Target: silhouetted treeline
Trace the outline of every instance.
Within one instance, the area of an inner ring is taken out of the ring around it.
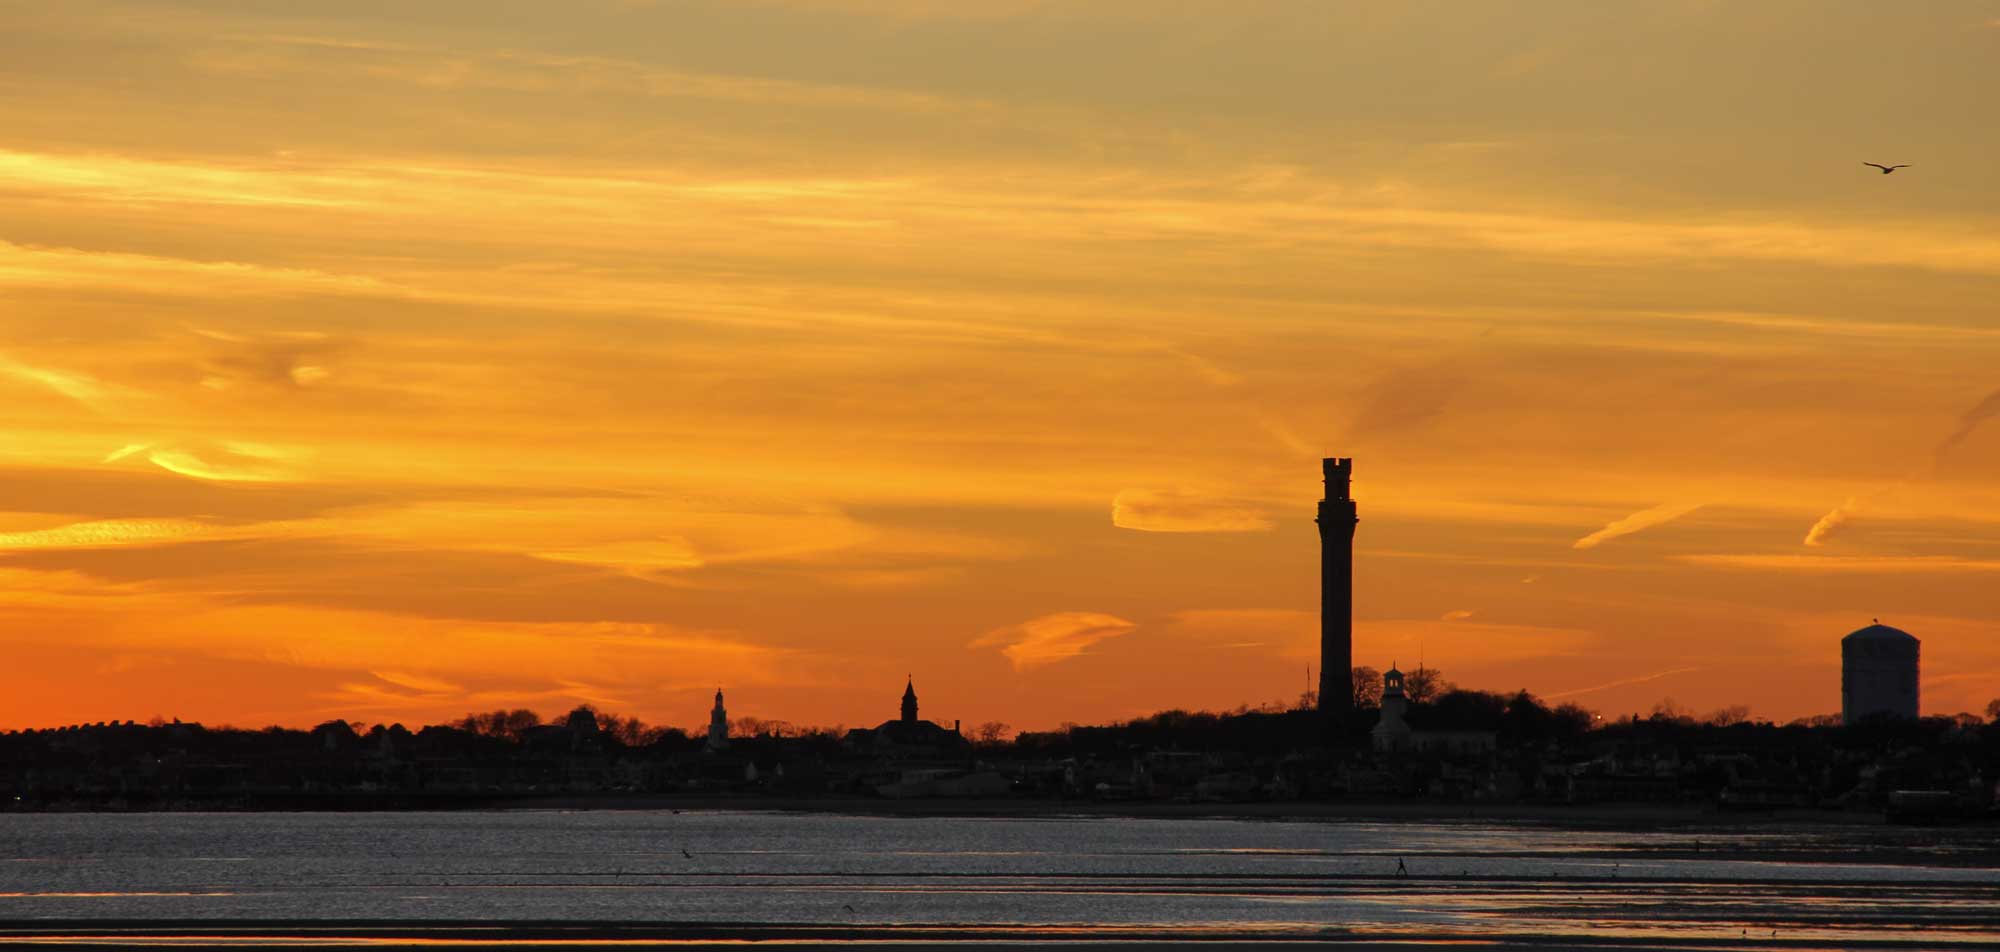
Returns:
[[[1431,672],[1424,698],[1407,703],[1404,733],[1379,735],[1379,709],[1365,704],[1343,718],[1329,718],[1302,702],[1216,712],[1170,710],[1120,723],[1006,735],[1006,725],[990,721],[963,738],[947,727],[912,733],[799,728],[785,722],[738,718],[724,746],[683,730],[584,707],[547,719],[526,708],[496,710],[418,729],[332,720],[307,730],[210,728],[183,722],[111,723],[0,733],[0,803],[19,809],[397,808],[449,806],[577,796],[997,797],[1138,800],[1371,799],[1569,803],[1630,802],[1701,804],[1727,809],[1823,808],[1893,811],[1896,796],[1966,816],[1990,809],[2000,771],[2000,724],[1970,715],[1904,720],[1883,717],[1850,726],[1815,717],[1780,725],[1752,721],[1741,707],[1697,715],[1665,701],[1649,712],[1604,720],[1574,704],[1548,704],[1526,691],[1499,693],[1457,688]]]
[[[665,742],[685,742],[689,734],[680,728],[649,725],[636,717],[600,712],[586,706],[577,710],[587,712],[595,719],[598,731],[626,747],[644,747]],[[539,715],[530,709],[501,709],[484,714],[472,713],[446,726],[469,733],[518,742],[545,723]]]
[[[1373,691],[1357,691],[1357,699],[1368,699],[1334,727],[1330,737],[1327,719],[1307,704],[1295,708],[1273,705],[1221,713],[1170,710],[1122,723],[1096,727],[1067,725],[1053,732],[1027,732],[1016,737],[1015,748],[1020,752],[1059,753],[1165,748],[1267,753],[1343,743],[1365,746],[1379,716],[1380,676],[1375,674]],[[1525,689],[1509,695],[1454,687],[1441,681],[1431,681],[1437,688],[1424,691],[1428,701],[1411,701],[1405,718],[1415,727],[1434,730],[1495,732],[1503,746],[1576,740],[1592,728],[1594,714],[1573,703],[1550,707]]]

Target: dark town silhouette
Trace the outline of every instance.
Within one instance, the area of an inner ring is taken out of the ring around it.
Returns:
[[[1011,734],[1004,723],[944,726],[921,718],[915,678],[906,679],[895,716],[870,729],[816,729],[730,716],[720,687],[702,736],[583,706],[547,721],[531,709],[499,710],[421,728],[331,720],[309,730],[212,728],[176,721],[101,723],[0,734],[0,795],[10,809],[407,809],[561,802],[617,804],[851,802],[857,799],[1171,803],[1431,802],[1441,806],[1647,804],[1743,811],[1840,810],[1924,823],[1995,817],[2000,773],[2000,699],[1979,715],[1920,716],[1917,638],[1877,621],[1840,639],[1842,712],[1783,724],[1752,721],[1740,706],[1700,715],[1665,702],[1650,711],[1603,717],[1573,703],[1549,705],[1525,689],[1504,694],[1458,687],[1435,668],[1355,665],[1352,656],[1353,546],[1358,520],[1349,458],[1329,458],[1317,518],[1322,544],[1322,653],[1318,686],[1292,702],[1218,713],[1169,710],[1123,723]]]

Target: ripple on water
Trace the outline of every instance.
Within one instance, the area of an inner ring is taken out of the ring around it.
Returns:
[[[1345,935],[1531,935],[1709,940],[1777,929],[1789,942],[1844,943],[1864,934],[2000,943],[2000,871],[1944,863],[1963,848],[1893,832],[1828,830],[1749,835],[1601,832],[1468,824],[1333,823],[1211,820],[882,818],[802,814],[533,811],[433,814],[0,815],[0,919],[455,921],[576,920],[603,923],[746,923],[921,928],[1112,930],[1195,929],[1259,935],[1330,929]]]

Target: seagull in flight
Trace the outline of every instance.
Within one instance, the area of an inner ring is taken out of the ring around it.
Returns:
[[[1900,164],[1891,166],[1870,162],[1863,162],[1864,165],[1870,166],[1881,170],[1883,174],[1887,175],[1900,168],[1911,167],[1907,164]]]

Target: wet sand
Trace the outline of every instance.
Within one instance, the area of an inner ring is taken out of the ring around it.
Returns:
[[[1433,914],[1427,920],[1361,922],[1349,927],[1296,923],[1242,924],[906,924],[865,922],[775,923],[604,921],[505,921],[133,919],[46,919],[0,923],[0,947],[280,949],[307,947],[359,948],[718,949],[754,944],[913,949],[1099,949],[1187,945],[1212,950],[1290,948],[1387,949],[1437,946],[1630,950],[1705,949],[2000,949],[2000,884],[1863,880],[1788,882],[1675,878],[1620,878],[1614,875],[1587,879],[1552,877],[1372,876],[1270,877],[1255,885],[1210,883],[1199,877],[1153,877],[1139,888],[1194,892],[1207,888],[1249,889],[1274,901],[1392,905]]]
[[[1372,925],[1355,928],[1159,925],[854,924],[507,921],[482,922],[201,920],[52,920],[0,923],[0,947],[296,949],[303,947],[391,949],[479,948],[732,950],[750,945],[904,949],[1054,950],[1196,946],[1208,950],[1328,949],[1377,950],[1440,947],[1615,950],[1858,949],[2000,949],[2000,896],[1992,887],[1924,890],[1924,896],[1900,895],[1901,887],[1879,884],[1851,887],[1875,892],[1875,899],[1861,902],[1850,889],[1768,891],[1769,883],[1698,884],[1703,896],[1674,894],[1688,883],[1631,883],[1610,890],[1551,880],[1461,883],[1403,880],[1393,884],[1420,905],[1428,894],[1447,906],[1495,906],[1492,922],[1458,927]],[[1391,884],[1379,880],[1366,886],[1370,893]]]
[[[0,928],[0,945],[7,947],[130,948],[209,948],[239,950],[287,950],[301,948],[364,948],[380,950],[456,948],[531,948],[539,950],[660,949],[687,950],[736,950],[747,945],[894,949],[921,952],[974,948],[1004,952],[1039,950],[1151,948],[1190,945],[1213,951],[1335,948],[1359,952],[1443,945],[1474,948],[1661,949],[1724,949],[1748,947],[1714,942],[1654,946],[1627,942],[1577,942],[1556,938],[1399,935],[1395,937],[1324,933],[1277,935],[1243,931],[1188,930],[1183,928],[1090,930],[1041,927],[1002,928],[991,926],[856,927],[834,926],[638,924],[497,923],[476,926],[407,924],[254,922],[204,924],[193,928],[178,924],[89,922]],[[1810,945],[1763,945],[1767,948],[1822,948]]]
[[[793,798],[771,797],[588,796],[536,798],[485,802],[481,808],[501,809],[771,811],[866,816],[928,816],[998,818],[1084,816],[1143,818],[1404,821],[1445,822],[1460,820],[1494,823],[1524,823],[1596,829],[1670,829],[1690,826],[1767,827],[1776,824],[1883,826],[1882,813],[1832,810],[1722,811],[1705,804],[1587,804],[1511,803],[1484,804],[1361,800],[1229,802],[1063,800],[1030,798],[976,799]]]
[[[500,811],[479,815],[236,815],[16,818],[0,947],[173,948],[732,948],[750,944],[912,949],[1157,947],[1382,949],[1456,945],[1496,948],[1677,949],[2000,949],[2000,829],[1770,824],[1688,825],[1662,833],[1652,823],[1607,824],[1586,832],[1521,820],[1409,823],[1334,816],[1303,824],[909,818],[654,810],[645,813]]]

